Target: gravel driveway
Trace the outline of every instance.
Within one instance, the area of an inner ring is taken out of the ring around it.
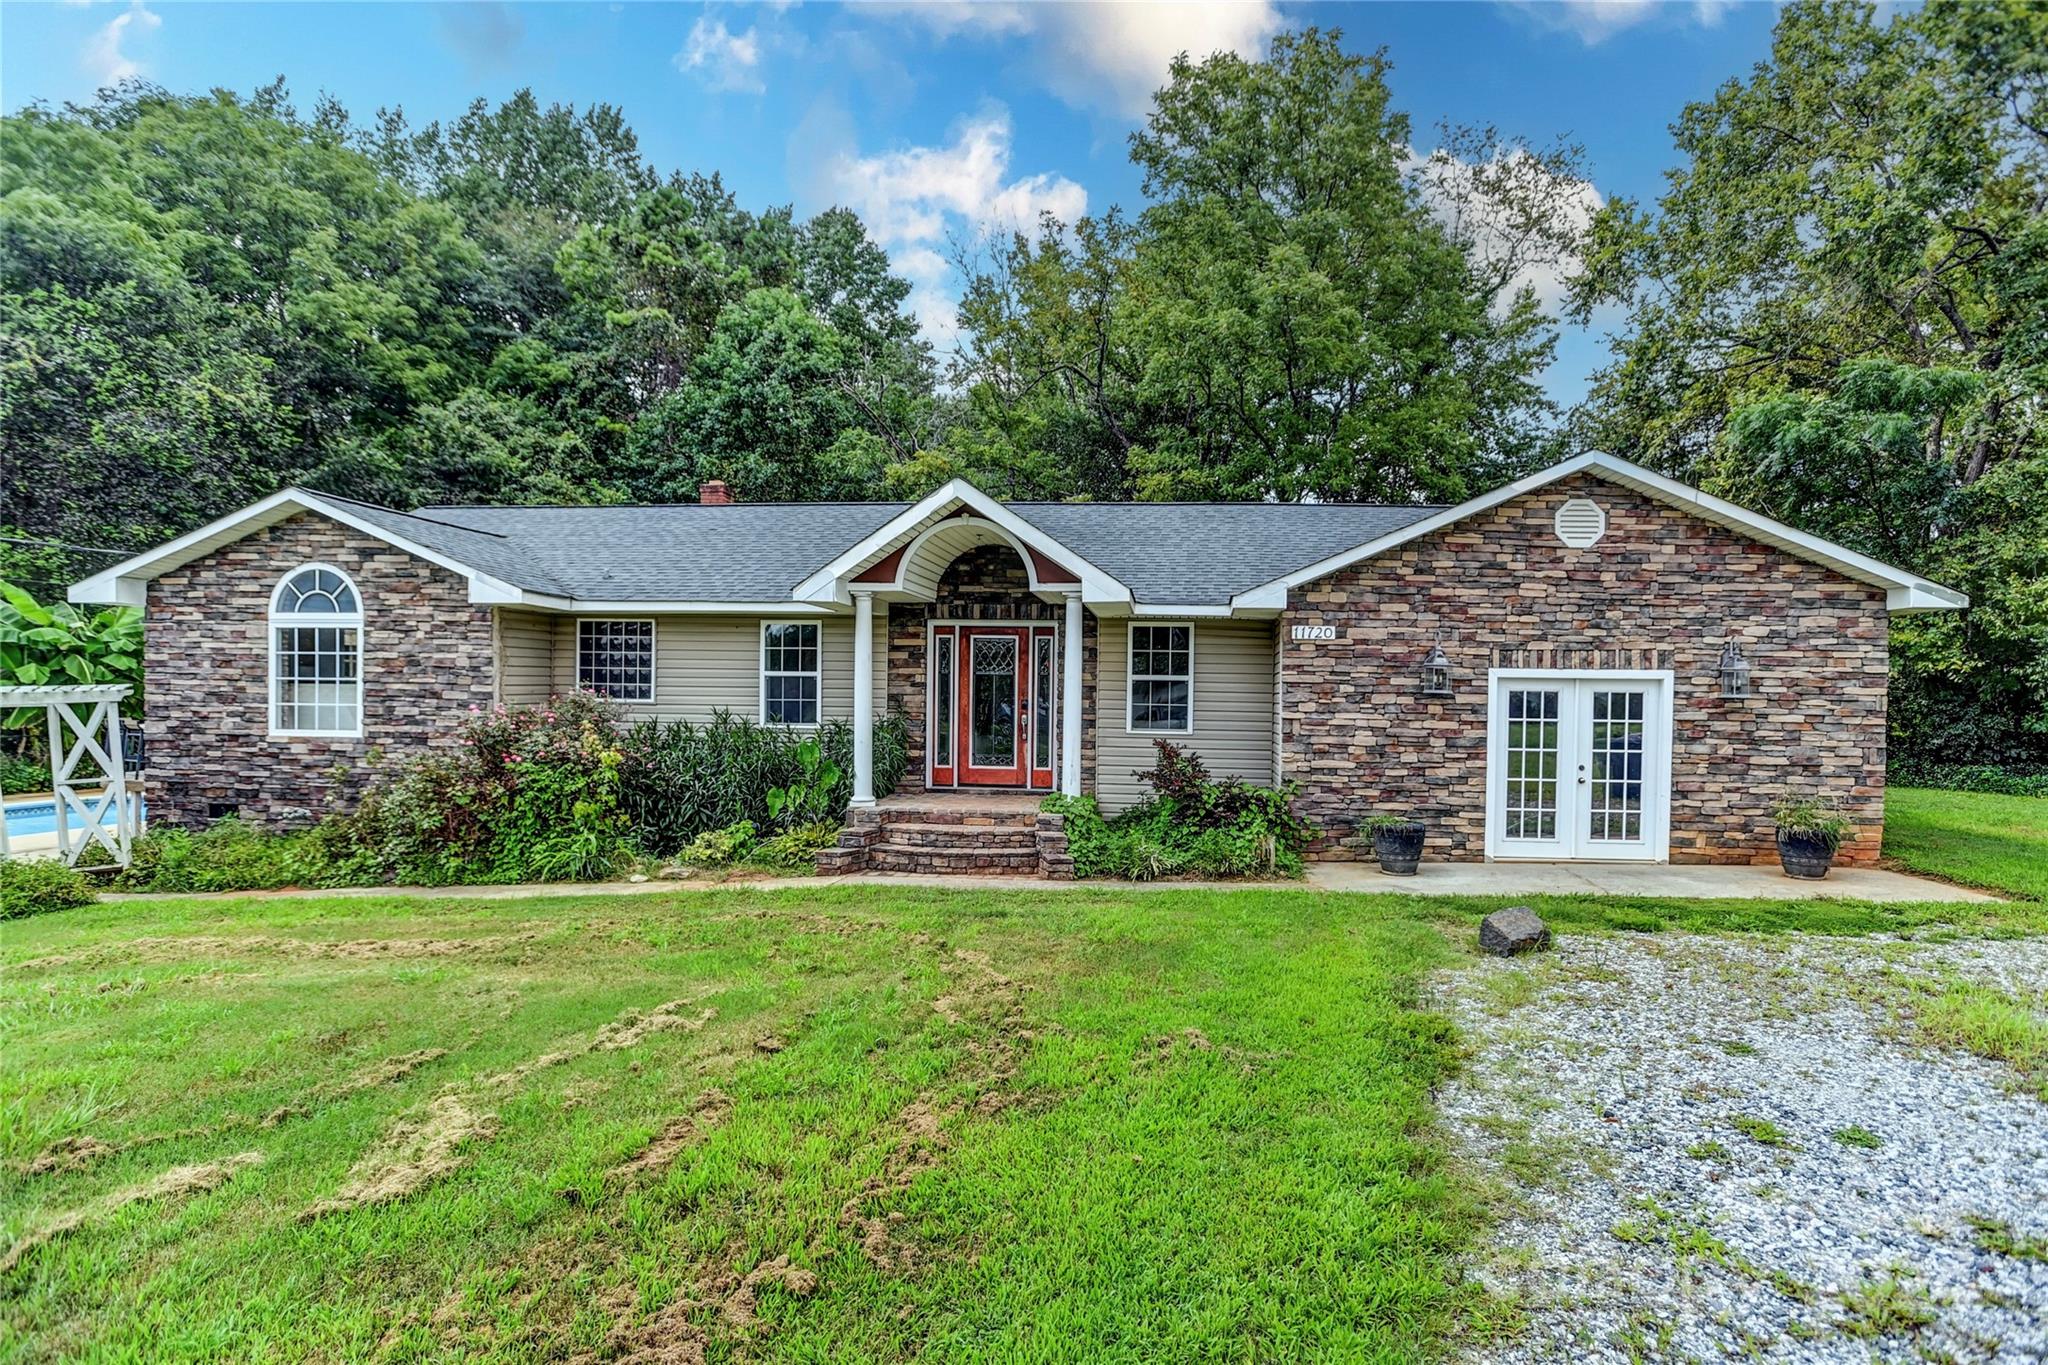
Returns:
[[[1913,1022],[1927,985],[1979,982],[2039,1006],[2048,974],[2048,940],[1907,943],[1871,938],[1569,935],[1538,959],[1479,960],[1442,978],[1445,1003],[1474,1048],[1468,1070],[1440,1099],[1452,1133],[1483,1174],[1501,1184],[1508,1209],[1481,1273],[1493,1289],[1521,1299],[1527,1330],[1471,1352],[1472,1360],[1513,1362],[1667,1360],[2039,1362],[2048,1359],[2048,1110],[2008,1065],[1922,1045]]]

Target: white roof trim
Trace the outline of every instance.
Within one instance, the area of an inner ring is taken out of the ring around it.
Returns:
[[[522,590],[399,535],[353,512],[347,504],[330,501],[306,490],[291,487],[70,586],[66,595],[74,603],[117,603],[135,606],[145,605],[147,583],[151,579],[300,512],[315,512],[466,578],[472,604],[519,603],[528,596]]]
[[[851,577],[923,531],[922,523],[962,505],[1020,545],[1030,547],[1080,574],[1082,599],[1088,604],[1131,602],[1128,587],[1002,505],[966,480],[957,477],[873,531],[797,585],[791,596],[798,601],[850,603]]]
[[[518,605],[546,613],[581,616],[640,616],[674,614],[804,617],[824,617],[836,614],[829,606],[790,602],[785,599],[759,601],[651,600],[604,600],[571,598],[528,591],[523,594]]]
[[[1865,583],[1887,588],[1887,607],[1893,612],[1958,609],[1970,604],[1967,595],[1898,569],[1848,548],[1791,527],[1611,455],[1595,452],[1580,455],[1232,597],[1233,610],[1284,609],[1289,591],[1574,474],[1587,472],[1686,510]]]

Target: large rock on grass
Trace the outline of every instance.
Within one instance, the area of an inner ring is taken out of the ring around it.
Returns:
[[[1541,919],[1528,906],[1512,906],[1490,914],[1483,919],[1480,928],[1480,945],[1483,951],[1502,957],[1548,948],[1551,933]]]

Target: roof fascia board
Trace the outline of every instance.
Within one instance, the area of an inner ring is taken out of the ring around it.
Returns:
[[[920,531],[922,522],[958,503],[1014,539],[1076,570],[1081,576],[1079,588],[1085,602],[1127,602],[1132,599],[1129,588],[962,478],[955,478],[874,530],[797,585],[790,594],[794,600],[848,604],[852,598],[845,580],[868,562],[893,548],[892,542],[907,533]]]
[[[1294,588],[1380,554],[1580,472],[1589,472],[1670,504],[1695,510],[1707,518],[1841,572],[1846,576],[1888,589],[1887,604],[1893,610],[1954,609],[1969,605],[1967,595],[1917,577],[1848,548],[1798,530],[1654,472],[1603,453],[1590,451],[1234,596],[1231,605],[1244,610],[1285,608],[1287,594]]]
[[[837,614],[830,604],[796,603],[783,599],[760,601],[648,600],[613,600],[581,599],[526,592],[517,604],[547,613],[585,616],[646,614],[828,616]]]

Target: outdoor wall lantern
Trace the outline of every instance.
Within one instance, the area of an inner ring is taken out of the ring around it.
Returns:
[[[1442,649],[1440,636],[1422,662],[1420,695],[1432,697],[1446,697],[1452,694],[1450,679],[1450,661]]]
[[[1719,666],[1722,697],[1730,699],[1747,698],[1750,694],[1750,681],[1751,667],[1737,642],[1731,641],[1724,646]]]

